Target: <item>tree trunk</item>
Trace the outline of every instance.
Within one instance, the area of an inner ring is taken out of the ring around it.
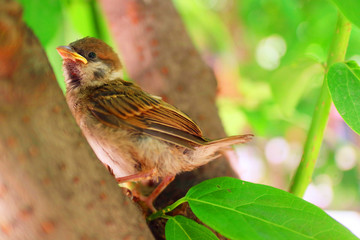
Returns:
[[[120,5],[117,0],[102,0],[101,4],[108,21],[125,66],[130,77],[150,93],[160,96],[166,101],[176,106],[187,114],[198,123],[206,137],[213,138],[224,137],[224,132],[215,103],[216,89],[216,80],[212,71],[204,62],[192,43],[178,14],[171,1],[157,0],[122,0]],[[210,163],[192,172],[179,175],[176,179],[164,192],[158,199],[155,205],[163,207],[173,202],[184,195],[190,187],[203,180],[220,176],[235,176],[229,164],[225,159],[221,158]]]
[[[113,178],[97,159],[83,137],[70,112],[45,55],[38,41],[21,20],[21,7],[13,1],[0,0],[0,214],[0,239],[38,239],[82,239],[153,239],[140,212],[131,201],[124,196]]]

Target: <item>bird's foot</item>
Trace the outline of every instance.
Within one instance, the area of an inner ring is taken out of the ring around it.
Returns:
[[[142,200],[152,212],[156,212],[157,211],[155,207],[153,205],[154,200],[158,197],[161,193],[175,178],[174,174],[170,176],[167,176],[163,178],[161,182],[152,192],[148,197],[142,199],[140,198],[141,202]]]

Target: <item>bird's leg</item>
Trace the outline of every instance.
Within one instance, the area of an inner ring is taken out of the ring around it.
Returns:
[[[133,196],[143,201],[146,199],[146,195],[145,197],[140,190],[139,192],[137,187],[133,188],[135,187],[130,183],[137,182],[144,180],[151,180],[156,174],[156,169],[146,171],[127,176],[123,177],[120,177],[116,178],[118,184],[121,184],[121,187],[125,188],[129,192],[123,192],[132,199],[134,197]]]
[[[139,196],[140,200],[144,202],[149,207],[151,211],[156,212],[156,210],[153,205],[153,202],[166,187],[175,179],[175,175],[170,175],[172,176],[167,176],[163,178],[161,182],[152,192],[148,197],[146,197],[140,194],[135,194]],[[149,171],[143,172],[123,177],[117,178],[115,179],[119,182],[117,183],[134,182],[142,180],[147,180],[152,179],[155,174],[155,170],[151,170]]]
[[[166,187],[175,179],[175,176],[173,175],[168,176],[164,177],[160,184],[158,185],[148,197],[143,200],[146,204],[151,210],[151,211],[156,212],[156,210],[154,206],[153,207],[153,202]]]
[[[153,169],[149,171],[142,172],[135,174],[123,177],[116,178],[116,179],[118,183],[131,182],[136,182],[142,180],[148,180],[152,179],[155,174],[155,170]]]

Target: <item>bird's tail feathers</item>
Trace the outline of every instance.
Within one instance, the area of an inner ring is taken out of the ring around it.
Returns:
[[[252,134],[247,134],[245,135],[240,135],[228,137],[216,140],[211,141],[205,144],[204,146],[211,147],[215,147],[220,150],[230,146],[244,143],[251,141],[254,135]]]

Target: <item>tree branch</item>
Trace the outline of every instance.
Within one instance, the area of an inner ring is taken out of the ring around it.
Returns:
[[[83,137],[70,112],[46,57],[37,39],[21,20],[21,7],[13,1],[0,0],[0,213],[0,239],[153,239],[139,210],[122,193],[116,182],[97,159]]]

